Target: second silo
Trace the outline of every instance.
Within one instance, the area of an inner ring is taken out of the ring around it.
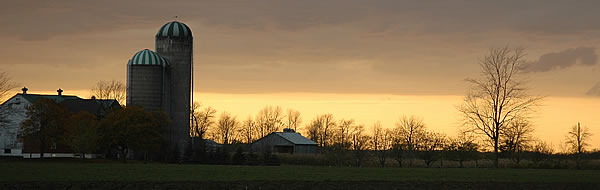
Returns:
[[[166,71],[168,64],[166,60],[151,50],[145,49],[138,52],[129,60],[127,67],[127,106],[137,106],[142,107],[146,110],[151,111],[157,111],[162,110],[167,106],[163,100],[167,90],[165,86],[166,80]]]

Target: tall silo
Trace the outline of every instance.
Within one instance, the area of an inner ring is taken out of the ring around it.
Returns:
[[[144,49],[136,53],[129,61],[127,67],[127,104],[131,106],[137,106],[142,107],[146,110],[151,111],[158,111],[163,109],[164,105],[163,101],[165,92],[167,90],[165,87],[165,72],[168,65],[167,61],[156,53],[148,49]]]
[[[168,130],[171,135],[172,133],[171,148],[177,148],[180,154],[178,158],[182,158],[190,139],[190,108],[192,93],[192,76],[193,54],[193,40],[192,33],[189,27],[181,22],[174,21],[166,24],[161,27],[156,35],[156,50],[159,55],[164,57],[169,61],[170,69],[169,73],[170,77],[170,93],[168,99],[170,99],[170,107],[169,116],[171,117],[172,123]]]

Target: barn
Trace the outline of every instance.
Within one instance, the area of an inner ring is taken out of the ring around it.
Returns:
[[[85,99],[75,96],[62,94],[63,90],[58,88],[56,95],[44,94],[32,94],[28,93],[28,89],[24,87],[21,92],[10,98],[0,105],[0,115],[3,119],[0,119],[0,157],[11,156],[28,158],[39,157],[39,146],[32,142],[24,142],[18,138],[21,123],[27,119],[27,108],[39,99],[43,98],[53,100],[60,104],[73,113],[84,111],[91,113],[100,118],[115,108],[120,107],[120,105],[116,100],[98,99]],[[57,143],[49,143],[44,157],[73,157],[74,155],[68,146]]]
[[[286,129],[282,132],[274,132],[262,138],[255,141],[252,145],[253,151],[258,152],[288,153],[291,154],[313,154],[317,152],[318,144],[315,142],[305,137],[291,129]]]

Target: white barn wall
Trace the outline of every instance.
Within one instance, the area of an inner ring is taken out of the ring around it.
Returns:
[[[0,113],[6,114],[7,119],[8,123],[0,127],[0,156],[22,156],[23,144],[17,137],[21,122],[26,119],[26,109],[31,103],[24,98],[19,94],[17,94],[5,102],[0,108]],[[6,149],[11,149],[10,153],[5,153]]]

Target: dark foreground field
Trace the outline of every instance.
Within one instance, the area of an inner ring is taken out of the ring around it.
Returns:
[[[522,169],[436,168],[349,168],[327,167],[295,166],[266,167],[262,166],[226,166],[204,165],[149,164],[133,163],[125,164],[111,162],[107,163],[68,161],[0,161],[0,189],[289,189],[425,189],[600,189],[600,170],[544,170]]]

